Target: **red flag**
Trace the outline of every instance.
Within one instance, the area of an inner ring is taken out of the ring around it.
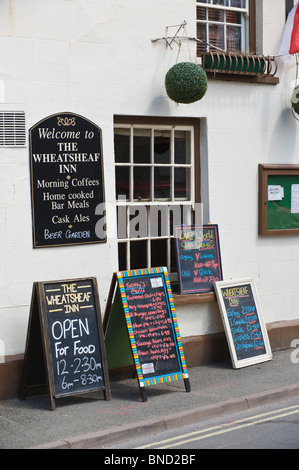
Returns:
[[[298,52],[299,52],[299,0],[289,14],[287,20],[284,32],[280,49],[278,54],[281,58],[281,59],[285,61],[289,61],[289,56]]]

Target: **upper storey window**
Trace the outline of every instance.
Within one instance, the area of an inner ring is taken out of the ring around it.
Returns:
[[[197,37],[200,41],[198,44],[198,54],[205,52],[215,52],[218,50],[236,53],[241,52],[248,52],[249,48],[249,0],[203,0],[197,2]]]

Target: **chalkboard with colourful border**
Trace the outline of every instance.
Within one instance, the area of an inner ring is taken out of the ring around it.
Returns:
[[[175,241],[179,286],[180,294],[203,293],[210,292],[214,292],[214,282],[222,281],[222,269],[218,225],[208,224],[210,225],[196,225],[190,226],[184,225],[179,227],[175,227]]]
[[[190,392],[190,383],[175,311],[170,283],[166,267],[159,267],[117,272],[113,274],[104,320],[104,327],[108,369],[116,369],[131,365],[135,366],[142,402],[147,400],[145,388],[149,386],[184,379],[186,391]]]
[[[263,319],[261,307],[256,287],[253,278],[233,281],[223,281],[215,283],[215,290],[219,306],[228,343],[233,366],[235,369],[258,363],[267,361],[272,359],[271,349],[266,328]]]
[[[73,395],[103,392],[105,400],[110,400],[111,396],[105,350],[97,283],[96,277],[58,281],[37,282],[33,285],[22,380],[20,395],[20,399],[24,400],[29,395],[44,393],[49,393],[51,411],[56,409],[56,399]]]

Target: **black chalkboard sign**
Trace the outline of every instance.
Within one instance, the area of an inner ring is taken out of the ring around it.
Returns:
[[[175,227],[175,242],[178,272],[179,288],[181,294],[212,292],[214,291],[214,282],[222,281],[222,269],[218,229],[218,225],[185,226]]]
[[[146,401],[145,387],[184,378],[186,391],[190,391],[189,379],[175,312],[170,284],[166,268],[160,267],[118,272],[114,274],[112,282],[104,320],[105,336],[108,365],[109,368],[117,368],[124,364],[124,360],[128,351],[125,346],[130,346],[131,352],[131,357],[135,366],[142,400]],[[121,306],[126,323],[119,321],[115,322],[113,316],[119,315],[119,311],[112,307],[118,302]],[[121,350],[120,332],[116,331],[122,326],[127,329],[127,342]],[[116,283],[118,287],[112,306],[112,298],[114,294]]]
[[[239,368],[273,359],[266,329],[263,321],[262,312],[254,280],[250,278],[239,281],[224,281],[215,283],[215,289],[217,298],[219,305],[232,360],[234,368]]]
[[[33,244],[34,248],[106,242],[105,221],[103,163],[101,129],[86,118],[73,113],[66,112],[47,117],[36,124],[29,130],[31,186],[33,225]]]
[[[24,363],[24,374],[21,394],[24,399],[31,388],[40,385],[46,377],[46,388],[50,394],[51,409],[55,409],[55,399],[60,397],[93,392],[103,391],[106,399],[110,399],[110,391],[104,342],[99,305],[96,278],[80,279],[34,283]]]

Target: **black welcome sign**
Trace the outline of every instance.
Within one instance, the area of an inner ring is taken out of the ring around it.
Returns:
[[[53,246],[106,242],[106,236],[104,220],[104,188],[102,142],[101,129],[89,120],[77,114],[65,112],[47,117],[36,124],[29,130],[31,183],[33,223],[33,244],[34,248]]]
[[[175,243],[177,260],[179,287],[181,294],[212,292],[214,291],[214,282],[222,280],[222,270],[218,229],[218,225],[205,225],[191,226],[183,225],[185,226],[175,227]]]

